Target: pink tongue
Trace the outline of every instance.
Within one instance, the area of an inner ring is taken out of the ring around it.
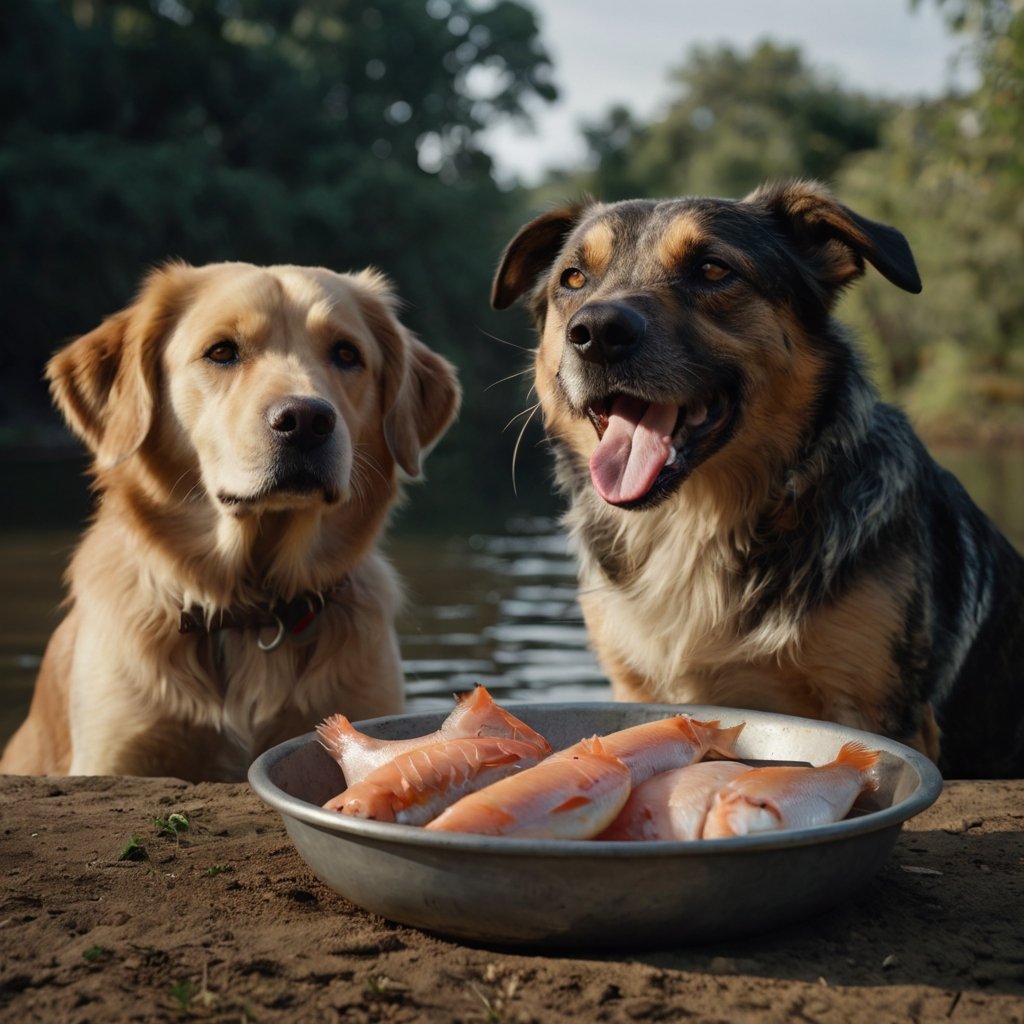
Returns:
[[[640,499],[649,490],[670,453],[670,438],[678,412],[677,406],[665,404],[648,404],[633,398],[620,397],[616,399],[609,414],[607,428],[590,460],[591,477],[595,488],[605,501],[616,505]]]

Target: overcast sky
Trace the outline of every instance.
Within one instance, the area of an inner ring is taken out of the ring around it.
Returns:
[[[540,18],[542,39],[552,57],[560,102],[536,112],[537,134],[531,136],[509,128],[490,134],[489,147],[504,175],[518,175],[527,182],[536,180],[547,167],[573,165],[585,152],[576,127],[582,119],[596,119],[613,104],[622,103],[644,119],[657,115],[671,92],[668,79],[671,69],[683,63],[691,46],[726,43],[745,53],[763,39],[799,46],[808,64],[836,78],[845,87],[888,96],[909,97],[939,94],[951,85],[970,82],[969,64],[954,59],[964,42],[947,31],[934,0],[924,0],[912,11],[909,0],[530,0]]]

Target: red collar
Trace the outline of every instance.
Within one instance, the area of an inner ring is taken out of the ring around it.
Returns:
[[[251,629],[259,632],[272,629],[274,633],[270,640],[264,640],[262,636],[257,636],[257,647],[266,652],[276,649],[288,635],[299,635],[309,628],[329,603],[340,603],[341,596],[349,587],[348,577],[324,591],[306,591],[287,601],[283,600],[256,606],[234,606],[219,611],[207,612],[201,605],[195,604],[181,611],[179,631],[183,635],[208,634],[225,629]]]

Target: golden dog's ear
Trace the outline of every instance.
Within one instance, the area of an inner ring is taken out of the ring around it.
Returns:
[[[46,375],[54,402],[72,429],[95,454],[97,468],[107,469],[133,454],[143,443],[152,425],[157,383],[159,343],[180,306],[181,277],[191,268],[177,265],[151,272],[134,304],[106,319],[101,325],[58,352],[47,364]]]
[[[422,456],[441,436],[457,414],[461,396],[455,368],[445,359],[432,351],[399,322],[395,313],[395,299],[387,279],[374,271],[364,271],[355,278],[361,289],[359,295],[363,313],[385,356],[382,405],[384,439],[395,462],[410,478],[420,475]]]
[[[583,212],[593,204],[593,200],[587,198],[578,203],[543,214],[521,228],[505,249],[492,285],[491,304],[496,309],[505,309],[533,287],[537,280],[556,258],[566,238],[579,221]]]
[[[454,367],[446,360],[429,349],[404,328],[398,325],[400,332],[405,335],[406,360],[401,382],[385,412],[384,433],[389,448],[397,464],[412,478],[420,474],[421,458],[443,434],[457,413],[461,396]]]
[[[816,182],[793,181],[762,186],[742,201],[764,210],[777,220],[820,284],[829,291],[836,292],[863,273],[865,259],[893,284],[909,292],[919,293],[922,285],[909,244],[903,234],[893,227],[862,217],[840,203],[822,186]]]

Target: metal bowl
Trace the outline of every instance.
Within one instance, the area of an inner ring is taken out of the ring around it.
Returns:
[[[249,782],[256,793],[280,813],[299,854],[322,881],[355,904],[388,919],[442,935],[487,945],[553,948],[668,946],[751,934],[817,913],[851,896],[871,879],[892,851],[902,823],[931,805],[941,792],[941,777],[931,761],[900,743],[837,725],[775,714],[705,706],[604,703],[506,704],[557,749],[581,739],[683,712],[727,726],[747,722],[735,749],[743,760],[824,763],[833,759],[843,743],[855,738],[880,751],[880,788],[858,801],[852,817],[831,825],[735,838],[693,841],[611,842],[519,839],[427,831],[418,827],[358,819],[323,810],[320,805],[345,787],[342,771],[310,733],[261,754],[249,770]],[[408,738],[434,731],[446,715],[442,712],[397,715],[358,723],[361,730],[378,737]]]

